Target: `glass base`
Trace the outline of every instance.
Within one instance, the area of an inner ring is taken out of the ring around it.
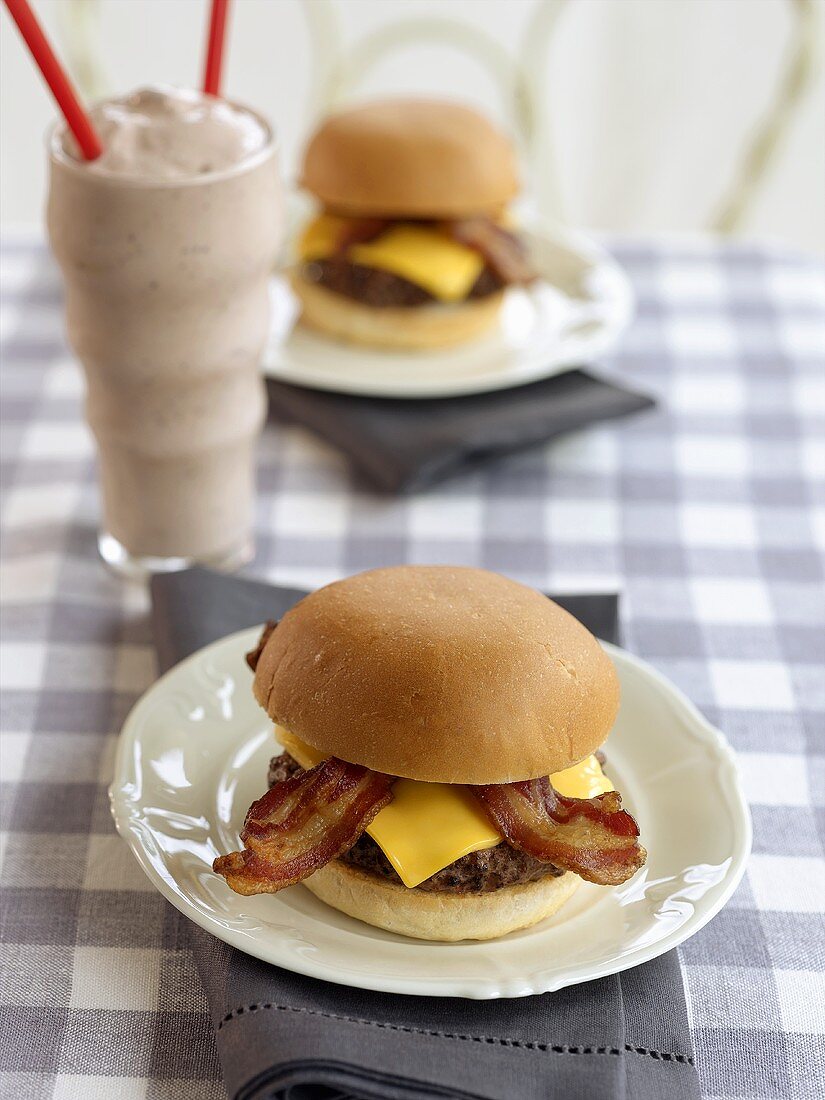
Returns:
[[[110,533],[103,531],[98,535],[98,550],[103,561],[111,570],[120,576],[135,580],[145,580],[154,573],[166,573],[179,571],[199,565],[222,571],[232,572],[252,560],[254,553],[254,543],[250,538],[222,553],[210,556],[198,557],[176,557],[134,556]]]

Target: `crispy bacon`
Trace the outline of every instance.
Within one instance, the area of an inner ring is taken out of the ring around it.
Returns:
[[[276,620],[268,620],[265,625],[260,638],[255,648],[245,655],[246,662],[253,672],[256,670],[258,662],[268,641],[278,624]]]
[[[389,219],[377,218],[348,218],[339,235],[336,248],[336,253],[343,256],[351,246],[372,241],[382,234],[391,223]]]
[[[333,757],[311,769],[274,786],[249,808],[241,835],[245,849],[214,859],[213,870],[225,877],[229,886],[239,894],[273,893],[299,882],[351,847],[380,810],[391,801],[394,778]]]
[[[435,225],[455,240],[481,253],[487,264],[505,284],[521,284],[531,282],[536,276],[527,259],[524,245],[518,237],[499,224],[484,215],[425,224]],[[336,255],[344,257],[351,246],[372,241],[386,231],[393,223],[393,219],[377,218],[348,218],[340,231],[336,246]]]
[[[547,777],[529,781],[469,788],[482,805],[491,821],[511,846],[565,870],[572,871],[588,881],[604,885],[617,885],[629,879],[645,861],[646,853],[638,841],[639,829],[633,817],[622,807],[620,793],[612,791],[590,799],[578,799],[559,795]]]
[[[500,225],[485,217],[476,216],[443,222],[442,227],[457,241],[475,249],[483,255],[488,266],[507,284],[521,284],[531,282],[536,276],[526,257],[523,245],[519,238]]]

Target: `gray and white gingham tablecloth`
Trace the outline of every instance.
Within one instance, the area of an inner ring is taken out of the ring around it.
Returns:
[[[356,490],[339,455],[297,428],[267,428],[261,443],[257,573],[279,583],[311,587],[365,567],[408,561],[466,563],[500,570],[542,589],[620,589],[626,644],[681,686],[737,748],[755,823],[755,850],[745,879],[726,909],[681,949],[700,1075],[706,1097],[824,1097],[825,982],[825,678],[823,674],[823,547],[825,543],[825,274],[819,262],[776,248],[672,240],[616,244],[638,294],[638,319],[608,369],[661,397],[657,413],[585,431],[412,498],[394,501]],[[63,342],[59,277],[40,243],[7,237],[2,254],[2,801],[3,881],[0,1094],[5,1098],[202,1100],[223,1095],[206,1010],[188,948],[186,921],[151,888],[111,825],[106,794],[118,730],[129,708],[155,676],[144,592],[108,576],[94,553],[98,507],[91,437],[83,423],[81,376]]]

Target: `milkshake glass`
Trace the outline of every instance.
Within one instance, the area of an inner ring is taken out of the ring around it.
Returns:
[[[269,323],[268,282],[282,237],[282,199],[273,134],[266,121],[247,109],[196,93],[153,87],[97,106],[92,113],[106,147],[103,158],[90,164],[79,159],[65,130],[55,130],[50,145],[49,237],[65,281],[68,337],[86,373],[86,416],[97,441],[103,511],[99,548],[105,562],[127,574],[182,568],[197,561],[229,569],[252,556],[255,443],[265,418],[266,396],[258,365]]]

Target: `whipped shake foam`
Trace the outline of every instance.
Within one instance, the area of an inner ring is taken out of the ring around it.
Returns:
[[[104,148],[102,156],[87,166],[91,173],[116,174],[149,181],[184,180],[233,168],[264,148],[269,140],[269,130],[255,115],[224,100],[204,96],[195,91],[158,86],[139,89],[126,97],[108,100],[94,107],[90,113]],[[76,144],[71,133],[64,133],[61,138],[64,151],[77,158]]]
[[[92,164],[78,159],[71,136],[59,131],[52,139],[48,224],[52,247],[65,277],[68,336],[86,372],[88,419],[98,442],[105,534],[100,545],[105,558],[126,567],[139,567],[143,558],[228,563],[243,557],[250,543],[254,497],[254,446],[265,416],[265,390],[257,368],[269,324],[268,278],[276,259],[282,231],[282,199],[272,134],[266,123],[251,111],[195,92],[146,87],[129,96],[100,104],[92,112],[106,151]]]

